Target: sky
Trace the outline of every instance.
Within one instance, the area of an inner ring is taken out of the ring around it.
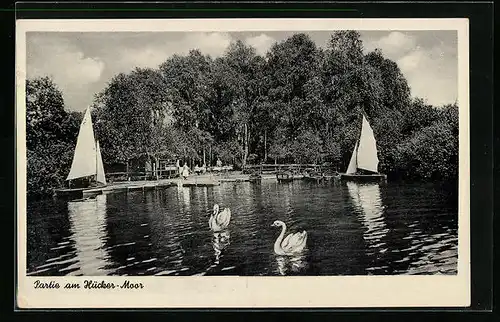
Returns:
[[[128,72],[137,67],[156,67],[174,54],[186,54],[192,49],[200,49],[202,53],[216,57],[222,55],[231,41],[239,39],[255,47],[258,53],[264,55],[273,43],[282,41],[298,32],[271,32],[211,32],[207,33],[191,32],[27,32],[27,78],[42,76],[51,76],[62,92],[67,110],[74,111],[82,111],[91,104],[95,94],[103,90],[114,75],[123,72]],[[458,88],[457,32],[444,30],[434,31],[405,31],[390,30],[386,31],[360,31],[365,53],[380,47],[384,56],[396,62],[408,81],[413,96],[422,98],[432,105],[440,105],[453,103],[457,100]],[[331,35],[332,31],[305,31],[319,47],[325,47]]]

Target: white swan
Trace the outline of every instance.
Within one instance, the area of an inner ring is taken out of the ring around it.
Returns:
[[[210,217],[209,222],[209,226],[211,230],[215,232],[219,232],[222,231],[228,227],[231,217],[231,212],[229,208],[225,208],[222,212],[219,213],[219,208],[218,204],[215,204],[213,208],[213,212]]]
[[[307,232],[305,231],[290,234],[285,238],[283,240],[284,234],[285,236],[286,224],[282,221],[277,220],[272,225],[273,227],[277,227],[281,226],[282,228],[281,232],[274,245],[274,252],[278,255],[295,255],[298,253],[302,252],[306,245],[307,239]]]

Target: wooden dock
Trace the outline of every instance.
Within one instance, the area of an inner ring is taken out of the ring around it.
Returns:
[[[180,179],[173,179],[161,180],[153,182],[149,181],[135,181],[112,184],[100,187],[82,188],[61,189],[55,190],[55,196],[59,198],[78,199],[82,199],[91,198],[104,193],[139,191],[146,191],[178,186],[187,187],[211,187],[220,185],[220,181],[209,177],[193,177],[186,180]]]
[[[280,180],[276,174],[260,174],[257,181],[252,175],[237,173],[232,174],[212,175],[194,175],[185,180],[180,178],[170,179],[163,179],[155,181],[129,181],[112,183],[101,187],[62,189],[55,190],[55,196],[58,198],[74,200],[75,199],[81,199],[92,198],[96,195],[119,192],[145,191],[161,189],[172,187],[213,187],[224,183],[245,182],[249,182],[253,184],[259,184],[264,181],[273,181],[284,182],[304,179],[304,175],[299,174],[295,174],[287,180]],[[325,176],[324,179],[328,180],[329,178]]]

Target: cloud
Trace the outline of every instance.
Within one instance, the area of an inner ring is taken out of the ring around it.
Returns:
[[[70,110],[81,110],[87,106],[92,98],[93,94],[89,94],[88,89],[101,81],[104,70],[106,66],[105,62],[98,57],[89,57],[77,46],[67,39],[58,35],[45,34],[40,36],[36,35],[32,35],[28,38],[27,45],[27,78],[41,77],[47,76],[51,77],[61,91],[65,102],[66,107]]]
[[[199,49],[203,54],[215,57],[221,56],[229,45],[232,39],[229,34],[214,32],[212,33],[188,33],[183,37],[177,40],[165,42],[151,42],[147,47],[131,48],[123,48],[120,53],[117,63],[122,67],[123,71],[127,71],[135,67],[146,67],[155,68],[174,54],[184,55],[188,54],[190,50]]]
[[[161,41],[155,41],[150,43],[145,46],[135,47],[126,46],[120,52],[115,62],[120,70],[125,72],[135,67],[143,67],[155,68],[169,58],[175,54],[184,55],[188,54],[190,50],[196,49],[200,50],[203,54],[208,55],[214,58],[222,56],[230,44],[234,39],[228,33],[214,32],[209,33],[187,33],[182,37],[175,40]],[[258,54],[264,55],[276,40],[264,34],[260,35],[246,38],[245,42],[255,48]]]
[[[230,35],[226,33],[210,33],[208,34],[197,34],[189,35],[185,38],[184,43],[186,48],[184,51],[185,53],[192,49],[199,49],[202,53],[207,54],[213,56],[221,56],[229,45],[232,39]]]
[[[270,37],[265,34],[261,34],[258,36],[250,37],[246,38],[245,42],[256,49],[257,54],[264,56],[271,47],[275,40],[274,38]]]
[[[448,47],[444,45],[441,45],[430,48],[420,48],[413,50],[396,61],[401,70],[408,80],[411,90],[413,96],[420,97],[426,99],[429,104],[440,105],[452,103],[457,99],[458,91],[458,65],[456,57],[456,49]]]
[[[45,37],[43,38],[33,38],[28,47],[28,53],[27,76],[32,77],[51,75],[56,83],[63,87],[81,86],[99,81],[106,64],[97,57],[86,57],[82,51],[72,44],[63,39]]]
[[[415,48],[417,43],[415,37],[398,31],[394,31],[389,34],[388,35],[373,41],[367,43],[365,46],[366,51],[371,51],[377,48],[381,49],[384,54],[385,55],[390,58],[393,59],[405,54],[409,51]]]
[[[281,40],[285,35],[270,36],[266,33],[256,34],[232,34],[220,32],[148,33],[56,33],[28,33],[27,44],[27,77],[50,75],[62,90],[67,107],[72,110],[83,110],[92,100],[95,93],[102,90],[111,77],[121,72],[129,72],[134,66],[155,68],[174,54],[186,55],[190,50],[199,49],[202,53],[217,57],[221,56],[233,40],[242,39],[245,43],[254,47],[258,54],[264,55],[276,40]],[[398,63],[412,90],[412,95],[428,99],[431,104],[453,103],[457,96],[457,47],[452,38],[426,33],[417,33],[393,31],[389,33],[378,33],[378,37],[374,34],[363,39],[366,52],[378,48],[382,49],[384,56]]]
[[[397,61],[397,63],[401,70],[405,73],[411,73],[417,70],[422,64],[422,62],[426,60],[426,54],[427,53],[422,50],[416,50],[412,52],[411,52],[405,56],[404,56]]]
[[[457,81],[458,77],[457,48],[452,44],[441,41],[429,43],[431,39],[429,33],[414,34],[396,31],[393,31],[388,34],[378,38],[372,39],[365,39],[365,52],[370,52],[377,48],[381,49],[384,57],[395,61],[406,78],[411,89],[411,95],[425,99],[428,103],[436,106],[452,103],[457,99],[458,91],[458,86]]]

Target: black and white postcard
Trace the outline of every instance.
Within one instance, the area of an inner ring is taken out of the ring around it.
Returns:
[[[470,305],[469,190],[469,51],[467,19],[281,19],[45,20],[17,20],[16,82],[18,282],[17,305],[22,308],[366,307],[465,306]]]

